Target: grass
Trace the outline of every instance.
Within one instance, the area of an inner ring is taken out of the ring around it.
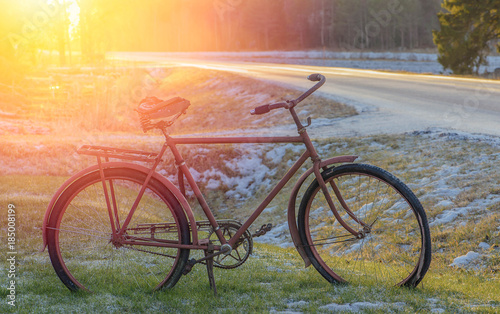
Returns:
[[[186,115],[182,116],[171,129],[174,134],[199,133],[232,130],[244,128],[259,128],[283,123],[283,115],[274,113],[264,116],[251,116],[249,111],[259,105],[290,99],[294,99],[301,94],[297,90],[227,72],[194,68],[187,68],[115,66],[110,65],[105,67],[73,69],[53,69],[43,72],[37,72],[8,88],[0,90],[0,96],[8,101],[0,102],[0,134],[57,134],[66,133],[84,135],[90,132],[140,132],[137,114],[134,110],[143,98],[151,96],[167,99],[178,96],[188,99],[191,103]],[[355,109],[326,98],[313,95],[301,104],[301,110],[308,113],[311,117],[338,118],[357,114]],[[286,123],[292,123],[291,117]]]
[[[57,188],[73,173],[95,162],[92,158],[76,155],[76,148],[83,144],[108,145],[119,147],[158,151],[163,139],[155,135],[141,135],[136,126],[123,122],[121,126],[103,124],[104,133],[91,128],[92,124],[102,120],[88,121],[71,130],[67,116],[45,121],[42,116],[28,128],[14,128],[25,123],[22,117],[4,120],[0,129],[15,135],[0,136],[0,194],[3,201],[0,219],[2,243],[6,243],[7,203],[16,205],[17,239],[17,306],[14,310],[6,304],[7,280],[0,283],[0,312],[40,313],[93,312],[248,312],[291,311],[324,312],[335,308],[333,304],[342,305],[344,310],[371,312],[426,312],[432,310],[450,312],[498,312],[500,308],[500,229],[500,174],[496,171],[499,157],[498,145],[486,138],[464,138],[456,134],[444,132],[427,132],[318,140],[319,152],[323,157],[357,153],[359,162],[377,165],[393,173],[410,186],[422,202],[432,225],[433,259],[429,273],[417,289],[400,289],[369,284],[353,285],[330,285],[311,267],[304,269],[303,263],[295,249],[257,243],[253,254],[243,266],[234,270],[215,270],[219,296],[215,298],[209,288],[205,268],[199,264],[172,289],[153,293],[125,286],[112,293],[100,294],[70,293],[59,280],[51,266],[47,252],[39,253],[42,244],[40,229],[46,207]],[[288,165],[300,155],[300,150],[291,145],[221,145],[210,151],[205,146],[181,147],[188,164],[200,174],[201,187],[218,218],[236,218],[241,220],[249,214],[265,195],[268,181],[270,186],[287,171]],[[181,133],[214,131],[215,126],[203,120],[223,120],[227,111],[236,118],[224,125],[228,131],[241,128],[240,118],[230,110],[247,100],[242,116],[257,103],[284,98],[295,92],[266,84],[243,77],[190,69],[163,69],[159,75],[161,81],[155,88],[166,97],[180,91],[193,93],[185,97],[192,101],[191,113],[183,117],[176,132]],[[291,188],[289,183],[256,222],[255,226],[270,222],[276,225],[286,221],[286,209]],[[228,183],[211,190],[209,181],[220,179],[221,174],[239,181],[253,177],[246,187],[248,194],[228,199],[228,193],[236,189]],[[461,269],[449,266],[455,258],[471,251],[481,252],[482,258],[473,268]],[[246,159],[268,169],[262,178],[248,171],[251,167],[235,167]],[[175,168],[169,156],[159,171],[174,181]],[[257,119],[247,125],[288,124],[277,114],[268,121]],[[198,89],[181,85],[183,70],[201,85]],[[316,111],[312,105],[307,110],[313,115],[338,114],[337,110],[327,113]],[[219,85],[230,94],[219,92],[206,93]],[[6,274],[8,264],[3,260],[0,264],[1,274]],[[456,214],[454,219],[444,223],[445,214]],[[488,250],[478,249],[481,241],[491,246]],[[287,239],[286,227],[282,234],[275,234],[281,239]],[[83,115],[75,120],[82,122],[90,116]],[[206,114],[202,106],[210,106],[210,114]],[[132,103],[122,108],[130,111]],[[216,105],[227,101],[227,107]],[[225,85],[227,81],[236,85]]]
[[[373,311],[382,313],[388,311],[421,312],[439,308],[452,312],[468,311],[494,312],[500,304],[497,284],[478,273],[456,272],[450,269],[441,271],[431,270],[422,286],[414,290],[382,287],[370,285],[329,285],[312,267],[304,270],[302,262],[294,250],[259,244],[251,258],[240,268],[233,270],[216,270],[216,279],[219,295],[215,298],[209,287],[204,268],[201,264],[185,277],[171,290],[158,292],[142,291],[127,287],[108,294],[69,293],[55,275],[45,253],[37,253],[32,250],[19,254],[19,261],[18,301],[16,311],[40,313],[46,312],[61,313],[76,311],[85,313],[98,312],[116,313],[121,312],[188,312],[211,313],[247,311],[259,312],[297,310],[308,312],[323,311],[322,307],[332,304],[355,304],[361,302],[368,302],[382,306]],[[4,304],[0,304],[0,311],[8,313],[13,311]],[[26,241],[23,237],[18,244],[26,249]],[[2,287],[2,298],[7,293]]]

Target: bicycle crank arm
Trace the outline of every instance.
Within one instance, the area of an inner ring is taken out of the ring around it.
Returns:
[[[217,256],[224,254],[228,254],[231,252],[232,248],[228,245],[223,245],[220,251],[217,252],[208,254],[204,257],[197,260],[193,258],[189,260],[183,272],[183,275],[186,275],[192,270],[193,266],[197,264],[207,260],[212,259]],[[212,251],[213,252],[213,245],[211,250],[210,245],[208,250],[208,252]]]

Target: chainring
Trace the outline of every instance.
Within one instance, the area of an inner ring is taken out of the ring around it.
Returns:
[[[253,249],[253,241],[250,232],[247,230],[239,239],[230,253],[226,255],[222,254],[214,257],[214,266],[219,268],[230,269],[238,267],[242,265],[247,260]],[[219,223],[219,226],[225,239],[228,240],[238,231],[241,226],[240,222],[234,221],[224,222]],[[208,238],[215,245],[220,245],[220,242],[213,230],[211,230]]]

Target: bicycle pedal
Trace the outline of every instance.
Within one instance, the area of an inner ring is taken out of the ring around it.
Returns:
[[[261,226],[261,228],[257,230],[253,235],[252,233],[252,237],[258,237],[264,235],[272,229],[272,225],[273,224],[269,223]]]

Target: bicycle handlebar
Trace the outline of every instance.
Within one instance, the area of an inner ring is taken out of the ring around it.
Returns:
[[[280,103],[268,104],[260,106],[257,107],[249,112],[253,115],[258,115],[270,112],[272,110],[280,108],[289,108],[289,104],[286,102],[278,102]]]
[[[318,82],[312,87],[296,99],[291,101],[282,102],[271,104],[262,105],[257,107],[249,112],[253,115],[259,115],[267,113],[274,109],[283,108],[289,109],[295,107],[299,103],[309,96],[318,89],[325,83],[326,79],[322,74],[315,73],[308,76],[307,79],[314,82]]]
[[[294,106],[299,103],[310,95],[318,89],[325,83],[326,79],[324,76],[318,73],[308,75],[307,79],[311,81],[320,81],[317,83],[307,91],[295,100],[294,101]]]

